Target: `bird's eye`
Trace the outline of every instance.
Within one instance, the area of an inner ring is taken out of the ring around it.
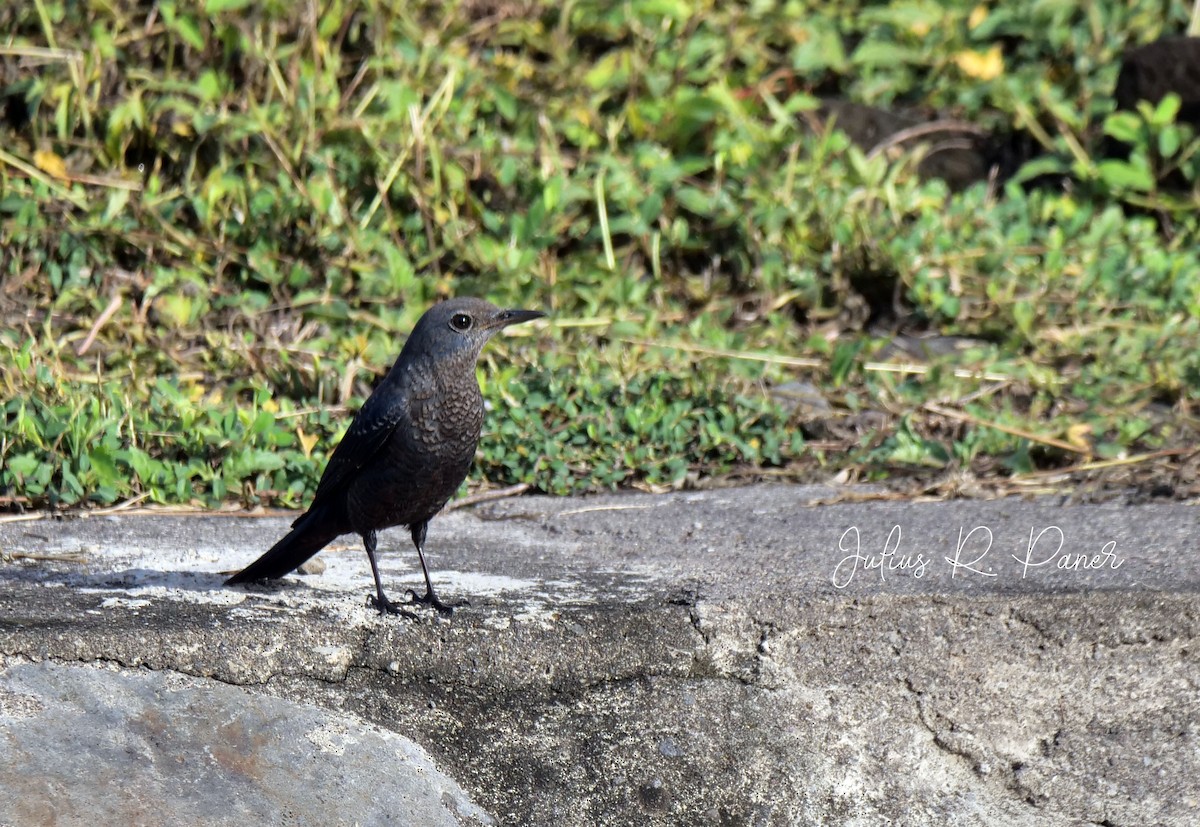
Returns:
[[[451,326],[456,330],[461,331],[466,331],[471,327],[472,321],[471,317],[466,314],[460,313],[454,315],[450,321]]]

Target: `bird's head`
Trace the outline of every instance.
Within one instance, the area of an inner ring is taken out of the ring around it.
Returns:
[[[405,345],[404,350],[440,358],[476,358],[484,345],[495,333],[508,326],[545,316],[541,311],[501,309],[482,299],[461,297],[442,302],[431,307],[419,320]]]

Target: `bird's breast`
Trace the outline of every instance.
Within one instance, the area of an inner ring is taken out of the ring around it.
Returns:
[[[378,529],[424,521],[436,514],[460,487],[472,464],[482,426],[484,403],[472,373],[470,387],[440,390],[425,397],[410,396],[410,427],[398,429],[383,447],[380,455],[359,475],[348,494],[349,512],[356,529]]]

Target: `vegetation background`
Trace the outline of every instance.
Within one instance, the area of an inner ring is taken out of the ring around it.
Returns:
[[[549,311],[551,319],[492,343],[480,369],[491,412],[472,481],[564,492],[627,486],[665,488],[760,477],[895,481],[907,495],[1054,489],[1091,497],[1134,486],[1146,495],[1195,496],[1200,385],[1200,146],[1175,97],[1118,113],[1112,96],[1125,50],[1186,29],[1192,10],[1181,0],[1020,0],[1016,2],[599,0],[324,0],[320,2],[34,0],[0,7],[0,496],[7,508],[150,503],[302,506],[351,414],[398,353],[404,334],[432,301],[462,293]],[[838,127],[829,99],[951,118],[997,162],[990,178],[953,188],[919,164],[939,147],[854,143]]]

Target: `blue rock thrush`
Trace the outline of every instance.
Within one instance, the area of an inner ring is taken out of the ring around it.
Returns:
[[[429,522],[457,490],[469,471],[481,431],[484,407],[475,372],[478,355],[492,335],[507,326],[544,316],[538,311],[500,309],[481,299],[457,298],[433,306],[420,319],[388,374],[366,401],[329,460],[310,508],[293,523],[291,531],[257,560],[225,582],[235,584],[280,577],[297,568],[340,535],[354,533],[362,536],[377,590],[370,602],[381,612],[408,614],[384,595],[376,560],[377,531],[394,526],[408,526],[418,553],[427,588],[423,598],[411,591],[404,605],[425,604],[449,615],[453,609],[437,598],[422,551]]]

